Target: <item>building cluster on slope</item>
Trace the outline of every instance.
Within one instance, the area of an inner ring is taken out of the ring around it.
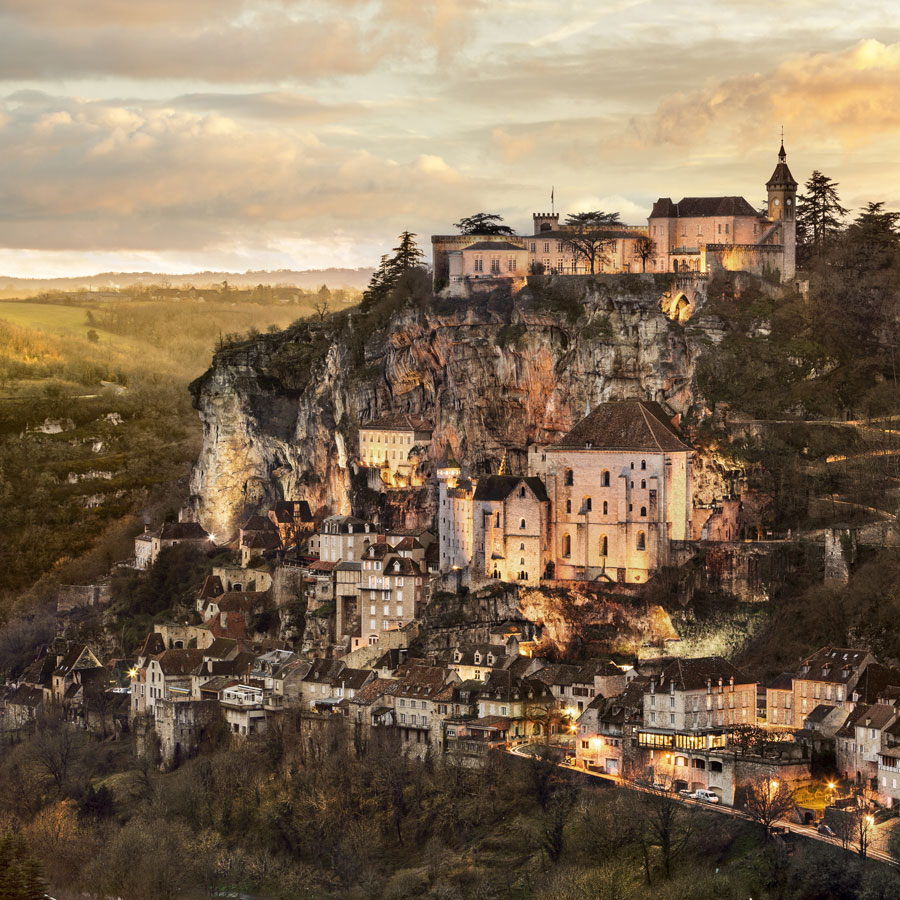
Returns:
[[[760,212],[742,196],[686,197],[676,203],[667,197],[656,200],[645,226],[612,226],[601,230],[599,250],[593,259],[573,242],[573,226],[560,225],[558,213],[534,213],[532,234],[497,237],[489,234],[433,235],[432,240],[435,288],[454,292],[499,280],[522,284],[529,274],[580,275],[599,273],[649,272],[703,275],[719,271],[744,271],[775,276],[786,282],[796,274],[796,204],[797,184],[786,163],[786,154],[782,143],[775,170],[767,183],[767,210]]]

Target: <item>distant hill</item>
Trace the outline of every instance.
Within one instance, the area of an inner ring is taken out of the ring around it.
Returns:
[[[319,288],[323,283],[331,289],[346,288],[364,289],[374,270],[370,268],[328,268],[309,270],[262,270],[240,273],[207,271],[177,275],[146,272],[109,272],[88,276],[35,279],[0,275],[0,292],[7,295],[12,292],[34,293],[49,290],[92,290],[129,287],[142,284],[168,285],[174,287],[194,286],[198,288],[219,285],[224,281],[234,287],[253,287],[259,284],[270,285],[288,285],[309,289]]]

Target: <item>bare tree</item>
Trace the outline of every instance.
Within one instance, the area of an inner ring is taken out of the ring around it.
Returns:
[[[648,787],[632,792],[633,813],[647,884],[652,882],[652,858],[654,850],[658,851],[663,875],[667,879],[671,876],[673,861],[686,846],[693,833],[696,807],[685,805],[669,785],[657,781],[658,786]]]
[[[769,776],[760,776],[746,785],[746,810],[749,816],[764,827],[767,840],[774,824],[779,820],[786,817],[795,807],[791,789],[783,782],[773,779]]]
[[[634,248],[634,253],[642,260],[642,272],[646,272],[646,263],[655,253],[656,244],[650,237],[642,236],[635,241]]]
[[[38,719],[35,734],[30,745],[32,759],[52,780],[57,790],[62,793],[66,784],[71,766],[75,759],[77,751],[77,736],[73,728],[59,716],[52,712]]]

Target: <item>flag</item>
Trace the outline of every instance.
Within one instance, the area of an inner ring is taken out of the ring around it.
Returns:
[[[551,192],[551,205],[553,205],[555,201],[554,200],[554,193],[555,189],[552,185]]]

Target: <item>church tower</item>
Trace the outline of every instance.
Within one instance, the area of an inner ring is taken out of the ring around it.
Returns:
[[[766,186],[768,193],[768,216],[770,220],[781,224],[781,242],[783,246],[783,260],[781,278],[783,282],[793,278],[796,273],[796,205],[797,185],[786,163],[786,154],[782,140],[778,156],[778,163]]]

